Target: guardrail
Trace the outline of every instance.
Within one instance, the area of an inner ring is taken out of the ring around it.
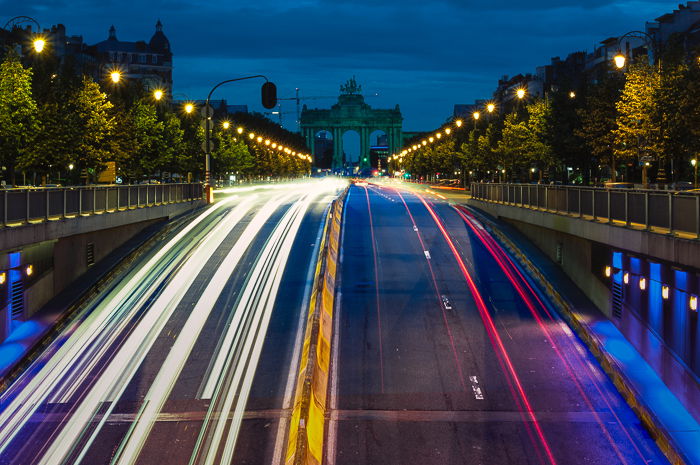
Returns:
[[[662,191],[561,186],[517,184],[471,183],[471,195],[473,199],[487,201],[569,215],[596,221],[606,220],[610,223],[630,227],[639,227],[646,230],[671,234],[682,233],[700,238],[700,194],[669,191]]]
[[[50,188],[0,189],[0,211],[1,227],[16,226],[23,224],[95,214],[120,211],[202,199],[203,189],[201,184],[159,184],[147,185],[120,185]]]

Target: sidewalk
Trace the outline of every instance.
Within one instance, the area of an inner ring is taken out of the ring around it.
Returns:
[[[613,323],[607,319],[559,267],[511,225],[495,219],[476,209],[477,214],[494,234],[515,256],[541,291],[547,294],[550,301],[555,303],[556,309],[586,344],[628,402],[638,415],[667,456],[674,458],[673,463],[700,465],[700,425],[649,364]],[[693,386],[700,392],[700,386],[696,382]]]

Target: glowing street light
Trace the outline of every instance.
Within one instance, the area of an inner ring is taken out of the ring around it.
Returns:
[[[480,116],[480,112],[476,111],[473,113],[473,117],[475,121],[480,119],[481,114]]]
[[[524,88],[518,88],[516,92],[516,95],[518,99],[523,99],[525,96],[526,92]]]
[[[486,108],[489,113],[493,113],[495,110],[495,104],[491,103],[489,103]]]
[[[613,58],[615,65],[618,69],[623,69],[625,66],[626,62],[626,58],[624,54],[620,51]]]
[[[459,119],[455,121],[455,124],[458,128],[462,126],[463,123],[461,119],[460,121]]]
[[[115,71],[110,72],[110,78],[113,83],[119,83],[122,77],[121,72],[115,70]]]
[[[35,52],[40,53],[44,50],[46,43],[46,41],[42,38],[38,38],[33,41],[33,47],[35,51]]]
[[[228,121],[223,121],[222,126],[222,127],[224,130],[228,130],[230,127],[230,122]]]
[[[155,89],[153,93],[153,96],[156,101],[160,101],[163,98],[164,94],[163,90],[159,89]]]
[[[569,93],[569,97],[572,99],[574,99],[576,97],[576,93],[574,91],[570,91]]]
[[[244,128],[242,127],[238,127],[237,129],[237,133],[240,134],[242,134],[244,132]]]
[[[184,105],[184,109],[185,113],[190,114],[194,111],[194,106],[192,103],[188,103]]]

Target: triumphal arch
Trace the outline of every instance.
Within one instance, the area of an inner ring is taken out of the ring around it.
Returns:
[[[343,135],[350,130],[358,133],[360,137],[360,152],[359,163],[361,168],[369,168],[370,135],[377,130],[385,133],[387,138],[388,152],[390,156],[400,148],[402,143],[402,123],[403,119],[398,105],[393,109],[374,109],[365,103],[361,87],[353,77],[345,85],[341,85],[338,102],[329,109],[309,109],[304,105],[300,118],[301,131],[313,153],[315,161],[317,157],[315,142],[315,137],[319,132],[327,131],[331,134],[333,143],[333,151],[332,170],[341,170],[345,164],[343,146]]]

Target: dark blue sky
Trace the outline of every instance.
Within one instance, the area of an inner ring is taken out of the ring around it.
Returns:
[[[488,2],[473,0],[258,0],[254,2],[224,0],[190,1],[184,0],[144,1],[25,0],[0,0],[3,22],[15,15],[33,16],[45,27],[64,22],[69,34],[81,34],[89,44],[105,39],[110,25],[115,24],[119,40],[149,40],[157,19],[161,19],[174,52],[174,89],[193,98],[204,98],[211,85],[221,80],[248,74],[267,74],[278,86],[280,96],[292,96],[297,86],[303,95],[337,95],[340,84],[355,74],[366,94],[380,93],[367,101],[374,107],[391,107],[400,103],[405,119],[404,130],[432,129],[451,115],[453,103],[469,103],[478,98],[488,98],[501,75],[534,72],[535,67],[576,50],[591,50],[598,41],[635,29],[643,29],[646,22],[673,10],[679,3],[648,0],[626,1],[587,0],[583,2],[546,0]],[[257,82],[222,88],[215,95],[260,111]],[[309,106],[327,107],[333,100],[308,101]],[[283,111],[295,112],[293,102],[283,104]],[[293,126],[294,114],[284,115],[286,125]]]

